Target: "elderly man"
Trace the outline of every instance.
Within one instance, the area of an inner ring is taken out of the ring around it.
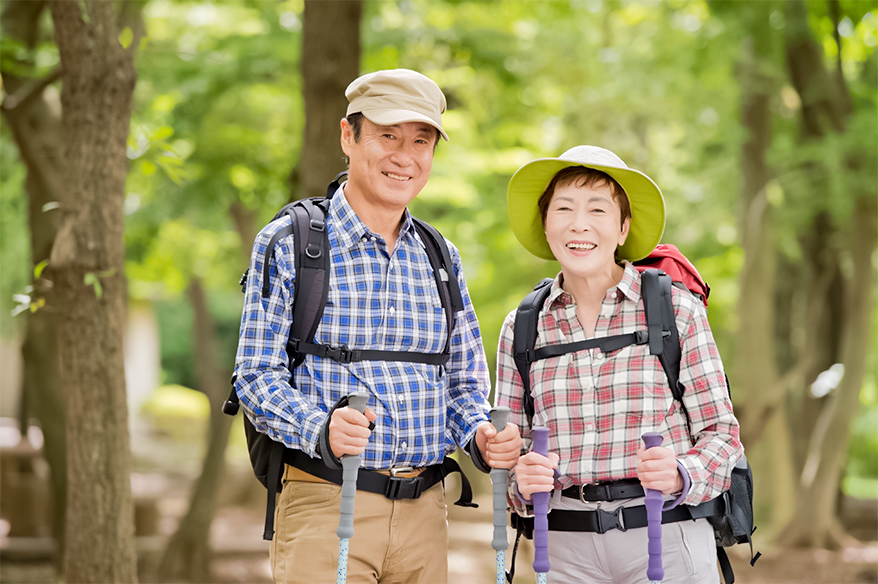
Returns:
[[[236,390],[254,427],[295,452],[293,463],[286,466],[275,516],[276,531],[271,546],[272,573],[277,582],[327,582],[335,580],[340,489],[337,462],[342,455],[361,455],[361,472],[379,477],[424,477],[423,492],[409,493],[413,498],[388,498],[383,489],[370,489],[359,479],[352,537],[347,570],[349,582],[445,582],[447,578],[447,531],[445,495],[441,469],[458,446],[466,450],[480,470],[514,467],[522,446],[517,427],[509,425],[499,434],[488,420],[489,377],[478,322],[469,297],[457,249],[448,243],[453,271],[451,284],[459,285],[464,305],[450,334],[428,253],[406,207],[427,184],[439,138],[448,139],[440,121],[447,102],[438,85],[418,72],[402,69],[370,73],[353,81],[345,92],[350,105],[341,124],[341,146],[349,161],[349,176],[330,199],[325,221],[330,256],[327,304],[314,338],[315,344],[409,355],[450,353],[444,365],[396,359],[342,362],[315,354],[306,354],[300,366],[290,359],[286,348],[293,312],[295,237],[273,238],[290,221],[287,217],[272,222],[256,237],[236,363]],[[358,390],[369,396],[365,414],[344,405],[340,399]],[[261,296],[263,272],[270,275],[268,299]]]

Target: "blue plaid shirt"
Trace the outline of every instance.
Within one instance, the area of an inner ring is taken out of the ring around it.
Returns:
[[[442,462],[443,457],[470,442],[479,423],[488,420],[489,374],[477,319],[467,290],[458,250],[448,242],[454,271],[462,293],[465,309],[457,315],[447,364],[440,366],[405,362],[365,361],[346,364],[310,355],[290,375],[286,345],[291,325],[294,282],[294,237],[282,237],[276,244],[270,268],[270,297],[262,298],[263,266],[271,236],[291,221],[286,216],[267,225],[256,238],[251,259],[236,360],[236,390],[245,412],[258,430],[290,447],[317,458],[319,437],[330,409],[341,397],[357,390],[369,393],[368,405],[377,413],[376,425],[360,462],[365,469],[385,469],[395,466],[421,467]],[[406,210],[394,251],[389,252],[382,236],[372,233],[353,211],[340,188],[332,199],[326,221],[330,250],[329,291],[325,312],[313,338],[315,343],[359,349],[438,353],[443,351],[447,336],[446,319],[426,250]]]

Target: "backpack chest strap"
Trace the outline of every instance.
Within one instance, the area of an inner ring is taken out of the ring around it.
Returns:
[[[295,339],[290,339],[287,345],[288,355],[301,355],[308,354],[330,359],[340,363],[347,363],[372,360],[377,361],[386,361],[419,363],[433,365],[444,365],[450,357],[449,353],[424,353],[404,351],[370,350],[349,349],[346,345],[335,347],[327,345],[308,343]]]

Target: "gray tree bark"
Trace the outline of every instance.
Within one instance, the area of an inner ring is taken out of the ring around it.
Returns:
[[[14,55],[3,55],[2,74],[7,95],[0,107],[4,119],[9,127],[27,171],[25,186],[28,198],[28,223],[32,267],[48,259],[56,234],[59,214],[57,210],[43,211],[45,205],[57,202],[63,204],[64,193],[60,187],[63,168],[62,152],[60,148],[61,122],[60,103],[47,88],[61,76],[59,70],[42,79],[20,77],[5,67],[15,59]],[[32,300],[43,299],[46,305],[35,313],[25,313],[26,327],[22,348],[23,368],[22,399],[24,406],[22,414],[25,427],[31,415],[38,420],[44,436],[43,454],[50,467],[52,500],[52,533],[56,542],[53,562],[59,573],[63,568],[64,544],[64,521],[66,510],[66,455],[64,405],[60,385],[57,336],[58,317],[57,304],[51,284],[46,278],[32,277]],[[3,37],[20,40],[28,49],[33,50],[39,41],[39,19],[47,3],[16,0],[3,3],[2,22]]]
[[[55,1],[50,4],[63,73],[62,82],[65,205],[61,210],[61,221],[50,259],[51,278],[55,284],[61,316],[59,330],[59,350],[67,403],[68,491],[66,582],[103,582],[124,583],[137,581],[130,471],[129,436],[122,347],[127,298],[124,275],[123,202],[127,168],[126,147],[136,75],[133,62],[133,47],[125,50],[118,41],[120,33],[114,3],[89,0],[78,2]]]

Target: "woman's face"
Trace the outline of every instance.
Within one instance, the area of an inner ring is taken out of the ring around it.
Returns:
[[[578,186],[571,184],[556,189],[547,210],[545,224],[545,231],[548,243],[566,276],[592,277],[610,273],[615,264],[614,255],[617,247],[626,241],[631,220],[621,221],[621,211],[618,202],[614,200],[610,185]]]

